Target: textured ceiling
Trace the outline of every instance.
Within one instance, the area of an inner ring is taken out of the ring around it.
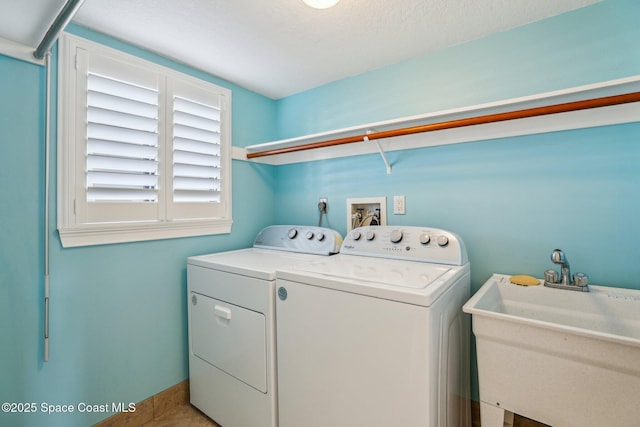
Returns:
[[[307,7],[301,0],[86,0],[74,19],[75,23],[118,38],[203,70],[275,99],[450,46],[539,20],[594,3],[600,0],[343,0],[331,9],[318,10]],[[35,46],[48,26],[43,24],[52,10],[59,9],[64,2],[60,0],[0,0],[0,37],[6,38]],[[33,25],[17,25],[21,17]]]

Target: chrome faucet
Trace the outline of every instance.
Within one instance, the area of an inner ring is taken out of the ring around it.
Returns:
[[[560,283],[566,286],[571,284],[570,273],[570,268],[569,263],[566,257],[564,252],[560,249],[555,249],[551,254],[551,260],[552,262],[561,266],[561,272],[560,276],[561,280]]]
[[[588,277],[583,273],[577,273],[571,276],[569,263],[564,252],[560,249],[554,249],[550,257],[552,262],[561,266],[560,279],[556,270],[550,269],[544,272],[544,278],[545,280],[544,285],[548,287],[581,291],[589,291],[588,284]]]

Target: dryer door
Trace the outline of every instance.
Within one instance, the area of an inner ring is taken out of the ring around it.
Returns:
[[[190,296],[191,310],[191,344],[193,354],[212,365],[263,393],[267,393],[266,352],[266,322],[263,314],[221,301],[192,291]]]

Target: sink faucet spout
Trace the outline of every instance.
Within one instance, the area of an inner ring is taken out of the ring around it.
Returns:
[[[551,260],[552,262],[561,266],[561,281],[562,285],[571,285],[572,283],[569,263],[564,252],[560,249],[555,249],[551,254]]]

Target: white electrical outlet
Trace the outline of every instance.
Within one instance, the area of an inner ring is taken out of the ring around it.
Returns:
[[[328,211],[328,198],[324,197],[320,197],[319,200],[318,208],[320,211],[321,204],[324,203],[324,210],[322,210],[322,212],[327,213]]]
[[[404,194],[399,196],[394,196],[394,214],[400,215],[404,215],[406,213],[405,210],[405,198]]]

